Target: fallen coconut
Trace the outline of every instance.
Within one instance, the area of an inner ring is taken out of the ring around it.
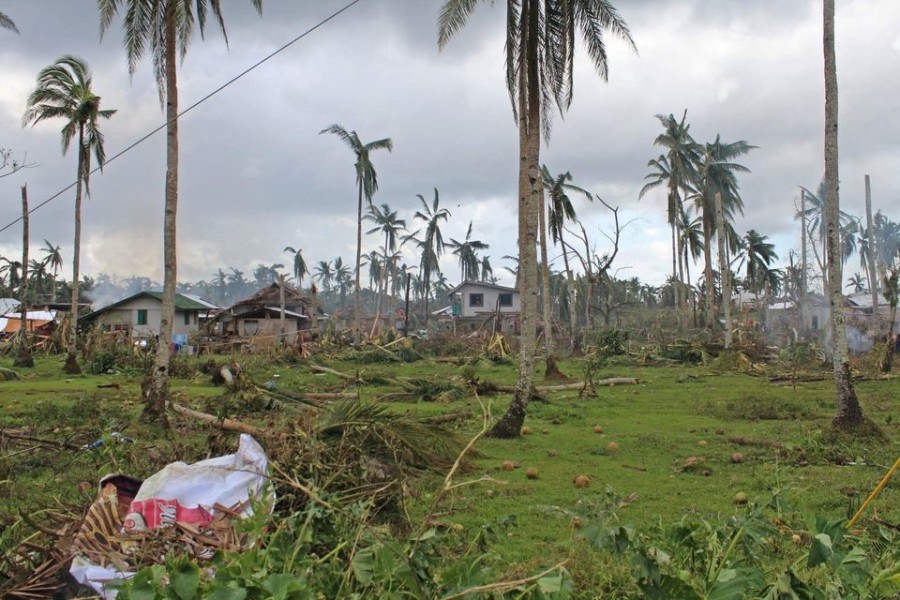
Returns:
[[[611,442],[607,445],[607,449],[611,452],[616,452],[620,449],[619,448],[618,444],[615,442]]]
[[[744,455],[739,452],[735,452],[731,454],[731,462],[737,464],[744,462]]]
[[[526,470],[526,477],[531,480],[539,479],[538,478],[538,472],[537,468],[533,467],[531,467]]]
[[[501,466],[503,470],[510,471],[514,470],[516,468],[514,462],[509,460],[507,460],[502,462]]]
[[[577,475],[574,480],[574,485],[579,488],[585,488],[589,486],[591,480],[588,476],[584,475]]]
[[[521,434],[524,435],[530,435],[532,432],[529,426],[523,426],[521,429]]]
[[[547,456],[551,458],[555,458],[559,456],[559,452],[557,450],[553,449],[549,449],[548,451],[547,449]]]
[[[593,429],[594,433],[598,434],[602,434],[604,430],[603,430],[602,426],[598,425],[595,425]]]
[[[733,503],[737,505],[746,505],[748,502],[748,495],[744,492],[739,492],[734,495],[733,499]]]

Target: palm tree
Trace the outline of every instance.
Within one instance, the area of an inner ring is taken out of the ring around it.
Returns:
[[[37,86],[28,98],[26,111],[23,118],[23,125],[35,125],[43,120],[60,118],[66,121],[62,131],[62,149],[64,156],[76,135],[78,152],[75,202],[73,266],[71,305],[71,323],[67,357],[64,369],[67,373],[76,374],[81,372],[76,359],[80,266],[82,185],[89,196],[90,161],[92,152],[101,170],[105,161],[104,138],[98,126],[99,119],[109,119],[117,111],[100,109],[101,98],[95,94],[92,88],[92,76],[88,66],[82,59],[69,55],[60,58],[53,64],[41,70],[37,77]]]
[[[303,279],[309,272],[307,265],[302,255],[302,249],[295,249],[290,246],[286,246],[283,251],[288,254],[292,255],[292,271],[293,275],[297,281],[298,288],[302,289],[302,285]]]
[[[325,291],[329,291],[334,280],[334,272],[330,261],[319,261],[314,270],[313,277],[319,281]]]
[[[360,338],[360,273],[362,250],[362,218],[363,196],[372,206],[372,198],[378,189],[377,176],[374,166],[370,159],[370,153],[377,150],[384,149],[392,152],[392,142],[390,138],[386,138],[363,144],[355,131],[348,131],[343,127],[337,124],[333,124],[320,132],[320,134],[329,133],[336,135],[349,147],[356,157],[355,169],[358,188],[357,234],[355,298],[354,317],[355,340],[358,345]]]
[[[18,34],[19,32],[13,20],[4,13],[0,12],[0,28],[9,30],[14,32]]]
[[[480,269],[482,282],[496,283],[496,278],[493,274],[493,269],[489,259],[490,259],[490,255],[485,255],[481,260]]]
[[[570,106],[572,99],[576,31],[580,30],[590,59],[600,77],[605,80],[607,76],[607,59],[603,33],[608,30],[634,47],[628,28],[611,4],[604,0],[507,0],[506,61],[506,81],[519,131],[518,244],[521,276],[519,280],[522,309],[519,366],[519,375],[513,400],[506,414],[490,431],[496,437],[517,437],[520,433],[528,402],[533,392],[533,369],[536,339],[536,237],[543,192],[540,165],[541,129],[549,133],[554,105],[562,112]],[[477,4],[474,0],[445,0],[439,19],[439,47],[445,46],[453,35],[464,27]]]
[[[407,236],[408,240],[414,241],[421,252],[420,267],[420,272],[424,287],[424,326],[427,330],[429,317],[428,304],[430,293],[430,286],[432,275],[440,272],[439,260],[444,251],[446,245],[443,240],[440,224],[441,221],[447,221],[451,214],[447,208],[440,208],[440,201],[438,189],[435,187],[433,201],[430,206],[422,195],[417,195],[421,202],[424,210],[415,212],[414,219],[424,222],[424,232],[421,239],[417,238],[419,230]]]
[[[547,225],[553,242],[561,247],[568,284],[567,287],[570,325],[570,348],[573,352],[578,350],[577,322],[577,313],[574,309],[576,302],[576,287],[568,259],[569,251],[566,247],[564,240],[565,225],[567,221],[576,221],[576,212],[567,193],[569,191],[577,192],[584,195],[591,202],[593,198],[590,193],[582,188],[570,183],[572,176],[570,172],[562,173],[554,177],[544,164],[541,169],[544,188],[549,196]],[[542,262],[547,262],[542,256]],[[551,351],[548,347],[548,357]],[[545,272],[545,277],[549,278]]]
[[[370,204],[369,213],[363,218],[373,222],[377,225],[368,231],[367,234],[380,233],[384,236],[382,265],[383,267],[382,280],[379,284],[379,299],[376,310],[376,321],[380,315],[382,310],[383,298],[388,294],[388,278],[396,269],[396,255],[400,238],[400,233],[406,230],[406,220],[398,218],[398,212],[391,210],[387,203],[383,203],[380,208]]]
[[[346,295],[350,288],[350,284],[352,280],[352,274],[350,268],[344,264],[341,257],[337,257],[333,260],[334,274],[334,281],[338,289],[341,307],[346,306]],[[357,291],[359,290],[358,277],[357,278],[356,287]]]
[[[484,250],[489,248],[488,244],[480,241],[471,239],[473,225],[473,221],[470,221],[464,241],[460,242],[452,238],[447,244],[452,249],[452,254],[457,256],[461,271],[461,276],[460,283],[467,281],[478,281],[480,264],[477,253],[480,250]]]
[[[686,109],[679,122],[672,113],[667,116],[658,113],[655,117],[663,127],[664,131],[654,141],[654,145],[661,146],[667,150],[666,154],[648,162],[648,166],[657,169],[644,177],[651,180],[641,190],[639,198],[652,188],[665,184],[667,189],[667,221],[671,229],[672,245],[672,271],[676,281],[681,284],[685,281],[680,269],[676,271],[676,263],[681,264],[681,255],[677,250],[680,246],[679,218],[683,210],[682,205],[688,193],[693,191],[691,182],[697,179],[697,165],[700,155],[700,147],[689,133],[690,125],[686,123]],[[675,285],[675,290],[677,312],[680,316],[683,300],[680,285]]]
[[[220,306],[225,306],[226,302],[228,282],[227,275],[223,269],[219,268],[213,276],[213,278],[210,282],[210,287],[217,289],[217,299]]]
[[[813,243],[811,245],[823,278],[823,284],[826,289],[828,285],[827,262],[827,220],[826,216],[828,203],[827,189],[825,180],[823,178],[815,193],[801,186],[801,192],[804,196],[805,209],[795,214],[795,219],[801,219],[805,217],[808,229],[805,233]],[[842,252],[843,260],[846,261],[851,246],[846,239],[853,227],[853,218],[847,212],[839,211],[839,220],[842,231]],[[815,242],[819,242],[821,246],[821,252],[816,246]]]
[[[52,269],[52,287],[51,294],[54,303],[56,300],[57,278],[59,270],[62,268],[63,263],[59,245],[55,246],[45,239],[44,240],[45,246],[42,250],[45,254],[44,262]]]
[[[867,290],[863,276],[859,272],[855,273],[847,280],[846,285],[852,288],[852,293],[859,293]]]
[[[707,326],[713,331],[716,321],[715,316],[717,312],[714,297],[714,281],[711,248],[714,233],[724,239],[727,235],[724,225],[733,221],[735,212],[743,213],[743,204],[739,194],[739,186],[736,173],[748,173],[749,169],[732,161],[756,147],[742,140],[730,143],[723,142],[718,134],[714,142],[705,144],[697,166],[696,194],[694,194],[695,206],[702,219],[703,228],[706,293]],[[716,227],[716,210],[717,198],[721,201],[723,216],[723,227]],[[727,274],[722,274],[723,284],[723,292],[727,292]]]
[[[833,423],[836,428],[851,429],[860,426],[865,419],[854,388],[850,370],[843,309],[841,248],[838,158],[838,92],[834,38],[835,0],[823,0],[823,40],[825,91],[825,178],[828,202],[826,211],[828,250],[827,262],[829,282],[829,300],[834,347],[832,359],[836,398],[836,414]]]
[[[165,201],[163,231],[164,277],[160,338],[142,420],[161,422],[166,427],[165,406],[169,396],[169,343],[173,331],[177,275],[176,224],[178,201],[178,168],[179,164],[177,55],[184,59],[194,31],[195,19],[202,38],[210,12],[215,17],[227,45],[227,38],[220,0],[114,0],[97,0],[100,13],[101,36],[107,30],[121,8],[125,11],[123,20],[124,40],[130,74],[134,74],[138,63],[148,52],[151,56],[161,104],[166,110],[167,166],[165,184]],[[260,15],[263,0],[249,0]]]

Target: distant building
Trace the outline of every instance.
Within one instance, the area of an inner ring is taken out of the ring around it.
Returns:
[[[276,346],[281,338],[281,289],[279,283],[273,283],[261,289],[251,296],[222,311],[210,324],[210,331],[223,338],[239,338],[248,342],[255,346]],[[284,284],[284,343],[293,344],[302,336],[310,334],[313,327],[311,301],[301,290]]]
[[[470,329],[474,330],[486,324],[489,319],[497,319],[496,330],[505,333],[517,333],[519,329],[519,322],[521,311],[520,293],[516,289],[483,282],[464,281],[449,292],[450,306],[450,314],[456,323],[457,328]]]
[[[79,319],[81,323],[92,324],[107,331],[120,332],[130,341],[141,339],[154,338],[160,334],[162,310],[162,292],[152,291],[143,291],[90,313]],[[208,317],[210,313],[219,310],[217,306],[195,296],[175,293],[175,317],[173,323],[173,342],[185,344],[187,336],[198,332],[201,319]]]

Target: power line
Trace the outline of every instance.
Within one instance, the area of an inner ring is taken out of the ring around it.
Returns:
[[[269,60],[304,38],[343,13],[362,0],[353,0],[343,7],[252,65],[182,111],[172,120],[176,120],[205,102]],[[104,167],[139,145],[160,131],[166,128],[170,121],[166,121],[105,161]],[[28,211],[29,215],[46,205],[77,185],[77,181],[68,185]],[[0,233],[5,231],[23,219],[20,215],[1,229]],[[100,165],[90,171],[90,175],[103,170]]]

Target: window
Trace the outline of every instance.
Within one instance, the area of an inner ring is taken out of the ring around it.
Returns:
[[[813,330],[817,330],[819,329],[818,320],[818,315],[812,315],[812,328]]]
[[[184,325],[190,325],[191,323],[191,313],[188,312],[184,312]]]
[[[147,309],[137,309],[137,325],[147,325],[148,312]]]
[[[513,293],[500,293],[498,298],[500,307],[513,307]]]
[[[484,297],[483,293],[470,293],[469,296],[469,307],[484,307]]]
[[[243,321],[244,331],[244,335],[252,336],[257,334],[259,329],[259,325],[258,320],[254,319],[246,319]]]

